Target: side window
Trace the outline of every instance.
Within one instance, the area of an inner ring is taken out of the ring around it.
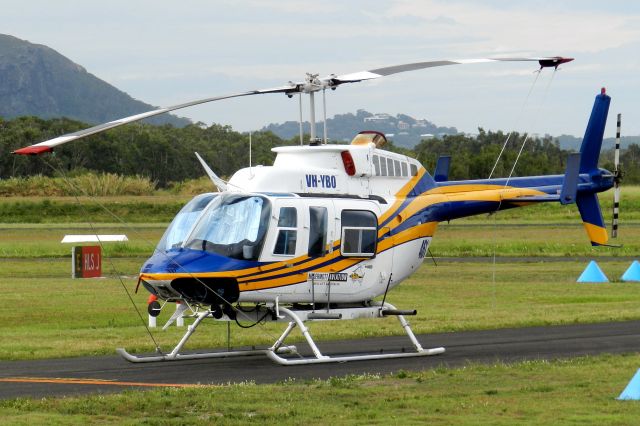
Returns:
[[[327,234],[327,222],[328,218],[327,209],[324,207],[315,207],[309,207],[310,221],[308,255],[311,257],[318,256],[322,256],[325,254],[325,250]]]
[[[344,256],[359,257],[371,257],[375,256],[377,243],[377,218],[373,212],[364,210],[344,210],[341,215],[342,230],[341,235],[341,253]]]
[[[408,175],[407,164],[406,162],[402,162],[401,164],[402,170],[402,175],[403,177],[407,177]]]
[[[380,175],[383,176],[387,176],[387,165],[385,157],[380,157],[380,167],[381,171]]]
[[[389,158],[387,158],[387,164],[388,176],[394,176],[394,168],[393,159]]]
[[[402,176],[400,162],[399,160],[394,160],[395,174],[395,176],[399,176],[398,177]]]
[[[417,165],[413,164],[410,164],[411,176],[416,176],[418,173],[418,169]]]
[[[380,176],[380,171],[379,156],[377,155],[373,155],[373,164],[376,176]]]
[[[279,212],[278,225],[279,230],[273,253],[280,255],[295,255],[297,236],[297,210],[293,207],[282,207]]]

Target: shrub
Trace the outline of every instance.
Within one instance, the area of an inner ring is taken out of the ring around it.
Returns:
[[[145,177],[139,176],[122,176],[108,173],[98,174],[87,173],[80,175],[66,178],[56,177],[55,178],[38,175],[25,178],[11,178],[0,181],[0,196],[71,196],[78,195],[101,196],[136,195],[151,195],[155,192],[156,184]]]

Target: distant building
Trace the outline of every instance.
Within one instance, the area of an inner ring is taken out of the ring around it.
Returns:
[[[424,133],[426,134],[421,134],[420,137],[422,139],[429,139],[434,138],[434,135],[429,133]]]
[[[367,117],[364,118],[364,122],[373,122],[386,121],[391,119],[392,118],[390,114],[382,113],[380,114],[374,114],[373,116]]]
[[[397,124],[398,129],[402,130],[406,130],[410,128],[410,124],[406,122],[402,121],[399,121]]]

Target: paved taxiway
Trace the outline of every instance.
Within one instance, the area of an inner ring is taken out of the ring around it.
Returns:
[[[155,386],[190,386],[196,384],[226,384],[231,382],[252,381],[266,383],[281,381],[289,378],[302,379],[321,378],[366,373],[390,373],[400,370],[422,370],[440,365],[455,366],[470,362],[490,363],[498,360],[508,362],[529,359],[549,359],[601,353],[627,353],[640,351],[640,321],[628,322],[507,329],[424,335],[417,336],[424,347],[444,346],[448,352],[437,356],[286,367],[275,364],[264,356],[137,364],[131,364],[117,356],[91,357],[29,361],[14,361],[0,362],[0,398],[56,396],[103,392],[114,392],[128,388],[147,388]],[[395,351],[412,346],[405,336],[345,341],[319,342],[320,349],[326,354],[351,353],[355,351],[375,351],[381,349]],[[298,343],[299,351],[309,354],[305,343]]]

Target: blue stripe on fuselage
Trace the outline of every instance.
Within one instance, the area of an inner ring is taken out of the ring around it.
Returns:
[[[436,187],[436,183],[426,170],[421,179],[418,180],[412,189],[408,192],[407,197],[402,203],[386,220],[379,224],[380,227],[387,225],[390,221],[396,217],[398,213],[405,209],[409,203],[413,201],[414,197],[416,197]]]
[[[186,249],[171,249],[165,253],[156,251],[152,257],[145,262],[141,271],[143,273],[187,273],[220,272],[253,268],[267,263],[261,262],[235,259],[212,253],[200,250]]]

